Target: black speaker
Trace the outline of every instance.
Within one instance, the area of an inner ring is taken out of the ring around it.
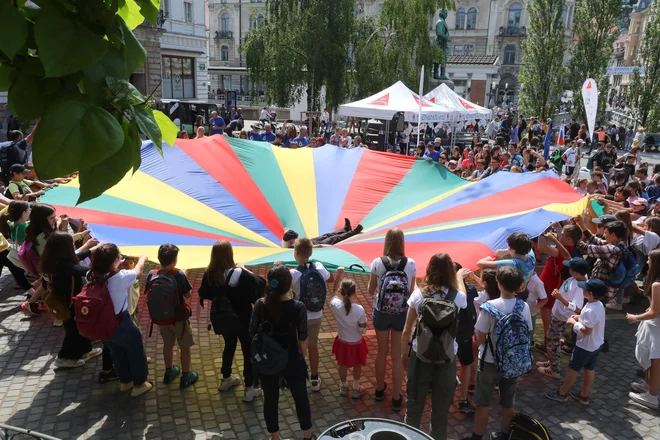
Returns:
[[[331,440],[335,439],[358,440],[433,440],[430,436],[417,429],[397,421],[374,418],[366,418],[346,421],[333,426],[321,434],[317,440]]]
[[[405,122],[403,113],[401,112],[397,112],[392,118],[390,125],[390,130],[400,132],[404,130],[404,122]]]

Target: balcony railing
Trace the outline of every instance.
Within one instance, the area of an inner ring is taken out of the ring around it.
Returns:
[[[233,32],[231,31],[217,31],[216,30],[214,39],[233,39]]]
[[[500,27],[499,30],[499,36],[518,36],[522,37],[526,36],[526,27],[522,26],[523,27],[517,26],[508,26],[506,27]]]

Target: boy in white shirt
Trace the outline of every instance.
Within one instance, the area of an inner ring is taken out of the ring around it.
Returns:
[[[322,278],[324,282],[331,282],[335,279],[320,262],[310,262],[313,250],[313,246],[312,241],[308,238],[297,238],[294,244],[294,258],[299,265],[298,268],[289,270],[292,276],[292,290],[296,299],[302,301],[307,307],[308,346],[310,363],[312,391],[319,391],[321,386],[321,381],[318,375],[319,357],[318,344],[318,340],[323,312],[323,304],[321,304],[320,310],[310,311],[310,307],[307,304],[306,298],[301,298],[301,279],[304,273],[311,271],[315,271]],[[322,291],[323,301],[324,304],[327,291],[327,287],[324,283],[320,288],[325,290]],[[306,277],[310,280],[319,279],[316,275],[312,274]]]
[[[481,440],[485,433],[488,425],[490,406],[493,402],[494,385],[499,384],[500,389],[499,393],[500,397],[499,401],[502,408],[501,432],[496,434],[490,438],[504,439],[509,437],[511,422],[515,414],[515,400],[519,379],[505,379],[497,368],[494,356],[490,349],[485,348],[488,334],[492,342],[493,347],[497,347],[496,318],[488,312],[482,311],[479,316],[475,325],[476,336],[475,343],[480,346],[480,360],[473,402],[477,409],[475,415],[474,425],[472,435],[462,440]],[[525,282],[521,271],[511,266],[506,266],[498,269],[497,282],[501,293],[499,298],[486,302],[504,314],[512,314],[518,301],[515,296]],[[529,306],[524,302],[521,314],[531,332],[532,322]]]
[[[568,395],[583,405],[589,405],[589,393],[595,379],[595,368],[597,357],[604,342],[604,335],[606,316],[605,308],[600,300],[608,294],[607,286],[602,280],[592,279],[585,282],[580,282],[584,297],[588,302],[581,311],[579,316],[573,315],[567,320],[568,324],[573,326],[573,330],[577,335],[576,346],[572,354],[567,373],[562,386],[556,391],[546,391],[544,394],[547,399],[566,403]],[[575,384],[578,373],[584,368],[584,382],[581,392],[571,391],[571,387]]]
[[[532,318],[532,328],[530,336],[532,345],[534,344],[534,340],[536,321],[540,311],[548,301],[548,300],[543,281],[542,281],[535,272],[530,279],[527,287],[529,292],[526,302],[528,304]]]
[[[564,260],[563,264],[569,268],[570,277],[563,283],[559,290],[555,289],[552,294],[556,300],[552,310],[552,318],[547,337],[547,349],[548,361],[537,362],[538,371],[542,374],[555,379],[561,378],[559,372],[561,348],[561,344],[560,340],[567,325],[567,321],[571,316],[579,314],[584,303],[583,290],[579,283],[586,281],[586,275],[590,272],[589,264],[583,258],[573,258],[570,260]]]

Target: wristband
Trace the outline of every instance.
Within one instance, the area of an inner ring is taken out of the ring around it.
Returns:
[[[575,324],[574,325],[573,330],[575,333],[579,333],[580,331],[584,326],[584,325],[578,322]]]
[[[571,303],[568,304],[567,308],[572,311],[575,312],[577,308],[576,305],[571,302]]]

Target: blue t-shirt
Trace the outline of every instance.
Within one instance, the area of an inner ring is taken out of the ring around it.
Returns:
[[[275,140],[276,136],[274,132],[270,131],[272,132],[266,133],[268,132],[262,132],[261,135],[261,140],[264,141],[271,143]]]
[[[437,151],[430,152],[427,150],[426,152],[425,150],[424,156],[429,159],[436,162],[439,162],[440,153]]]
[[[525,260],[517,259],[517,258],[501,260],[496,261],[496,267],[512,266],[521,271],[524,277],[525,283],[528,283],[534,273],[535,273],[536,257],[533,249],[527,255]]]
[[[299,136],[297,137],[292,140],[298,142],[299,147],[304,147],[308,146],[310,142],[308,138],[306,137],[301,137]]]
[[[263,135],[260,133],[255,133],[251,131],[247,133],[248,139],[249,140],[258,141],[262,141],[263,139]]]
[[[218,117],[216,118],[212,118],[211,121],[211,133],[222,133],[222,129],[221,127],[225,126],[225,122],[223,118],[222,117]]]
[[[520,155],[516,154],[517,155],[512,156],[510,160],[511,165],[514,166],[524,167],[524,162],[522,157]]]

